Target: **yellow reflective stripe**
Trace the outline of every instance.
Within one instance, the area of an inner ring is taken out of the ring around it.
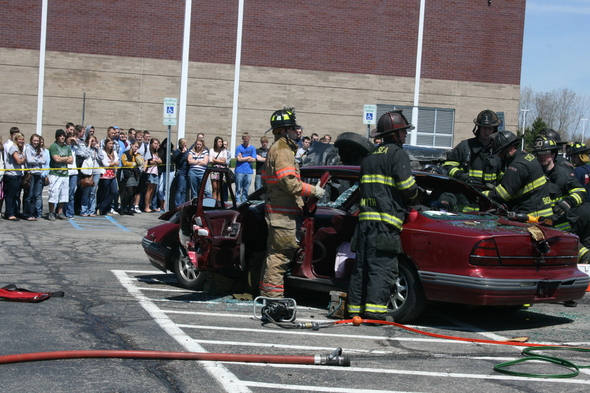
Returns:
[[[474,212],[479,211],[479,208],[477,207],[467,206],[463,206],[461,210],[463,212]]]
[[[396,187],[397,189],[402,190],[410,188],[415,184],[415,179],[411,176],[398,184],[395,181],[393,177],[376,174],[364,174],[361,179],[361,183],[364,184],[374,183],[387,185],[392,187]]]
[[[455,174],[458,172],[460,172],[460,169],[456,167],[452,168],[449,172],[449,177],[455,177]]]
[[[553,227],[555,228],[562,231],[570,231],[571,229],[571,227],[569,223],[568,222],[564,222],[564,223],[557,224]]]
[[[392,177],[375,174],[367,174],[362,176],[361,180],[361,184],[375,183],[388,185],[394,187],[396,186],[394,179]]]
[[[584,247],[586,246],[581,246],[579,252],[579,257],[583,256],[584,255],[589,252],[588,248]]]
[[[376,313],[386,313],[387,311],[387,306],[385,305],[371,304],[367,303],[365,306],[365,312]]]
[[[361,307],[360,305],[350,305],[349,303],[348,308],[349,313],[353,313],[357,314],[363,311],[364,311]]]
[[[536,189],[546,184],[547,180],[544,175],[537,179],[532,182],[525,185],[522,189],[518,191],[514,197],[519,197]]]
[[[481,170],[470,169],[468,174],[469,174],[470,177],[475,178],[482,178],[483,176],[483,171]]]
[[[453,166],[457,167],[461,164],[459,162],[453,161],[448,161],[444,162],[443,166]]]
[[[498,177],[496,173],[486,173],[483,175],[483,179],[487,182],[489,182],[497,180]]]
[[[415,183],[415,179],[411,175],[409,178],[403,181],[397,185],[397,187],[399,190],[403,190],[411,188]]]
[[[571,196],[575,199],[576,203],[576,206],[578,206],[582,204],[584,200],[582,198],[580,195],[582,195],[585,193],[585,189],[583,188],[575,188],[570,191],[570,196]]]
[[[512,197],[502,185],[500,185],[496,187],[496,191],[501,198],[506,201],[509,201]]]
[[[394,226],[401,230],[403,222],[402,220],[395,216],[387,213],[375,212],[363,212],[359,214],[359,221],[380,221]]]
[[[527,214],[531,216],[538,217],[548,217],[554,214],[551,208],[547,208],[542,210],[528,213]]]

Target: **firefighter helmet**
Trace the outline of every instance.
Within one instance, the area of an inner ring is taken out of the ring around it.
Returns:
[[[587,147],[584,143],[580,142],[573,142],[570,146],[569,143],[566,147],[566,151],[567,155],[571,157],[571,156],[579,154],[585,154],[589,153],[590,149],[590,147]]]
[[[545,136],[537,136],[533,142],[533,153],[541,154],[545,154],[548,152],[553,151],[557,152],[559,149],[559,147],[555,141]]]
[[[385,113],[380,117],[377,124],[377,128],[370,133],[370,138],[382,137],[392,133],[396,131],[407,130],[409,131],[414,129],[414,126],[409,123],[404,115],[403,116],[402,110],[394,110]]]
[[[500,121],[496,113],[491,110],[487,109],[482,111],[478,114],[477,118],[473,120],[475,125],[472,131],[476,136],[480,126],[487,126],[494,127],[494,133],[498,132],[498,126],[500,125]]]
[[[296,116],[294,111],[290,109],[282,109],[274,112],[270,118],[270,122],[271,128],[266,131],[267,132],[272,130],[275,135],[280,128],[287,127],[301,128],[296,121]]]
[[[491,138],[492,140],[492,154],[498,153],[507,148],[520,142],[521,138],[516,136],[515,134],[510,131],[500,131],[493,134]]]
[[[562,142],[561,139],[560,134],[556,131],[550,128],[543,128],[539,133],[539,135],[544,136],[555,141],[557,145],[562,145],[568,143],[566,142]]]

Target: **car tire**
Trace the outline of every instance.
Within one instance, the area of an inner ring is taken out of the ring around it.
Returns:
[[[206,276],[203,272],[198,270],[191,262],[183,246],[178,245],[177,250],[174,254],[172,260],[172,269],[181,287],[186,289],[199,291],[203,290]]]
[[[355,161],[355,159],[361,159],[375,149],[375,145],[370,140],[364,136],[353,132],[346,132],[339,135],[334,143],[334,146],[339,149],[339,153],[342,164],[347,165],[356,165],[361,163],[359,162],[346,162],[349,160]],[[346,151],[355,151],[354,157],[347,158],[349,156],[343,153]]]
[[[417,270],[410,261],[400,256],[398,263],[399,273],[396,282],[391,291],[390,300],[388,304],[388,314],[392,316],[395,322],[402,323],[406,323],[414,320],[421,316],[427,304],[427,300],[424,294]]]

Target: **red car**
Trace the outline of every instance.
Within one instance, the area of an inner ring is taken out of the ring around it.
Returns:
[[[577,236],[537,224],[523,223],[508,219],[509,213],[468,184],[444,176],[415,171],[415,178],[422,191],[422,200],[410,209],[401,234],[404,253],[399,260],[399,278],[392,285],[390,312],[397,322],[408,322],[420,316],[429,300],[473,305],[516,306],[527,304],[576,300],[583,297],[590,280],[589,276],[577,268],[579,242]],[[149,229],[142,244],[152,264],[163,271],[173,271],[183,288],[196,289],[202,282],[202,272],[220,269],[247,270],[254,255],[262,255],[266,245],[266,226],[261,195],[264,190],[257,190],[240,206],[223,204],[202,195],[178,209],[161,216],[169,221]],[[325,292],[336,290],[346,291],[354,257],[348,246],[358,221],[359,181],[360,168],[356,166],[301,167],[301,176],[306,182],[317,183],[322,176],[330,178],[326,185],[327,195],[315,207],[310,200],[300,231],[300,248],[290,267],[286,280],[286,286]],[[459,213],[466,204],[479,209],[474,213]],[[221,180],[227,176],[225,169],[209,169],[221,172]]]

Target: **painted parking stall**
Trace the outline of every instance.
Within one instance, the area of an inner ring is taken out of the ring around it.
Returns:
[[[459,342],[420,336],[393,327],[345,326],[328,328],[317,331],[283,329],[272,325],[262,326],[260,321],[253,318],[252,302],[188,291],[178,287],[171,275],[166,275],[153,271],[135,271],[113,270],[114,274],[125,288],[163,329],[188,351],[202,352],[289,355],[306,355],[328,353],[340,346],[351,358],[351,367],[209,362],[201,362],[206,371],[215,378],[226,391],[265,391],[271,389],[283,391],[345,392],[416,391],[446,391],[460,387],[469,390],[473,383],[490,392],[500,391],[508,385],[516,389],[532,389],[541,391],[550,386],[555,391],[585,391],[590,383],[588,372],[572,379],[541,379],[502,375],[493,371],[495,364],[519,358],[521,348]],[[482,330],[451,318],[442,318],[438,326],[421,326],[416,328],[444,334],[453,334],[465,337],[506,340],[501,334]],[[298,305],[298,322],[325,320],[326,309]]]

